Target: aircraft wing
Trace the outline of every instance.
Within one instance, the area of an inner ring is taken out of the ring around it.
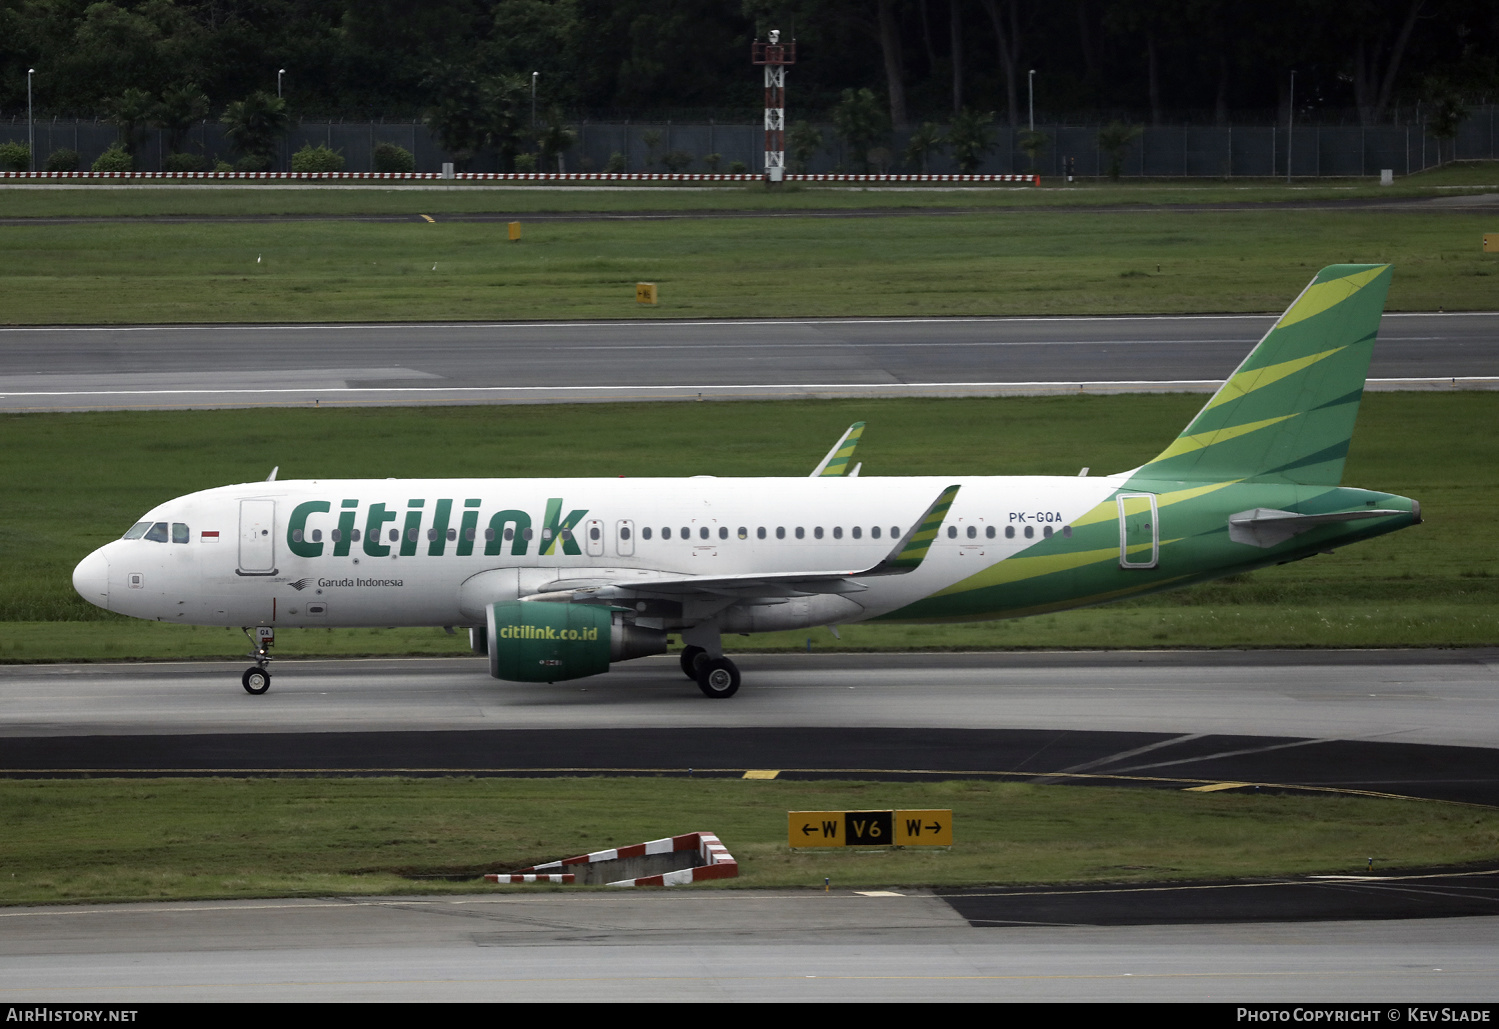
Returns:
[[[808,477],[840,477],[857,475],[857,467],[851,472],[850,463],[865,426],[865,421],[853,423]]]
[[[640,597],[677,598],[694,594],[771,600],[818,594],[860,593],[869,587],[858,579],[909,573],[917,569],[924,560],[960,487],[956,485],[946,487],[881,561],[867,568],[737,574],[714,576],[664,574],[623,579],[582,575],[553,581],[525,599],[571,602],[627,600]]]

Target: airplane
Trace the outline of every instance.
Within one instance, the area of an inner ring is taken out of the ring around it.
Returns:
[[[1339,485],[1391,276],[1390,265],[1349,265],[1323,268],[1176,439],[1138,468],[1102,476],[859,476],[849,463],[864,424],[853,425],[807,478],[410,479],[263,481],[211,488],[163,503],[77,565],[72,580],[81,597],[107,610],[154,621],[244,628],[254,648],[241,685],[252,695],[268,691],[271,644],[279,627],[463,626],[495,678],[520,682],[559,682],[606,672],[614,662],[667,652],[670,635],[681,638],[681,669],[710,699],[734,696],[742,676],[723,650],[722,636],[867,622],[911,623],[992,620],[1107,603],[1308,557],[1422,522],[1417,500]]]

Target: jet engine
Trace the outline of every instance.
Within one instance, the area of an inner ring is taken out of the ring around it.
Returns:
[[[667,633],[661,629],[647,628],[625,622],[625,612],[607,606],[539,601],[511,601],[487,605],[486,638],[490,675],[499,679],[524,682],[558,682],[607,672],[611,662],[667,652]]]

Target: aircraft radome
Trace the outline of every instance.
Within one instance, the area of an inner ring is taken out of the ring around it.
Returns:
[[[483,479],[261,481],[209,489],[163,503],[76,566],[73,584],[85,599],[111,611],[160,622],[243,627],[255,643],[244,689],[264,693],[274,630],[284,626],[465,626],[494,677],[515,681],[554,682],[602,673],[615,661],[666,652],[669,635],[681,637],[681,666],[708,697],[731,697],[741,677],[721,648],[721,636],[864,622],[942,622],[1009,618],[1107,602],[1291,561],[1421,522],[1416,500],[1339,485],[1390,278],[1389,265],[1343,265],[1324,268],[1179,436],[1143,466],[1108,476],[870,477],[848,464],[862,424],[852,428],[809,478]]]

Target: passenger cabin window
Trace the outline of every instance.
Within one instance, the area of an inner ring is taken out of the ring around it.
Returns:
[[[996,534],[994,526],[986,526],[985,533],[987,539],[994,539]]]
[[[707,526],[701,526],[699,532],[700,538],[705,540],[708,539],[710,534]]]
[[[852,538],[856,539],[860,539],[862,535],[862,531],[861,527],[856,526],[851,529]]]
[[[670,540],[672,537],[672,531],[670,527],[663,527],[661,531],[662,540]]]
[[[1015,531],[1013,526],[1006,526],[1004,532],[1005,538],[1009,539],[1013,539],[1015,535]]]
[[[805,531],[803,527],[798,526],[795,530],[795,536],[797,539],[801,539],[805,538]]]
[[[748,538],[748,531],[746,527],[740,526],[737,531],[737,535],[739,539],[743,540]]]
[[[881,528],[878,526],[873,526],[870,531],[872,539],[881,539]]]
[[[643,539],[648,540],[652,539],[652,529],[649,527],[642,527],[642,533]]]
[[[766,528],[762,526],[763,527],[758,527],[756,531],[757,539],[763,540],[767,538]]]
[[[777,539],[784,539],[786,535],[785,527],[777,527],[775,531],[775,535]]]
[[[947,528],[947,534],[949,538],[956,538],[958,534],[957,527],[950,524]]]
[[[729,534],[727,526],[721,526],[719,529],[719,539],[727,539]]]
[[[972,539],[977,538],[977,527],[973,525],[968,525],[966,532],[967,538]]]
[[[1024,534],[1025,538],[1029,539],[1034,537],[1034,528],[1031,526],[1026,526],[1024,529]]]

